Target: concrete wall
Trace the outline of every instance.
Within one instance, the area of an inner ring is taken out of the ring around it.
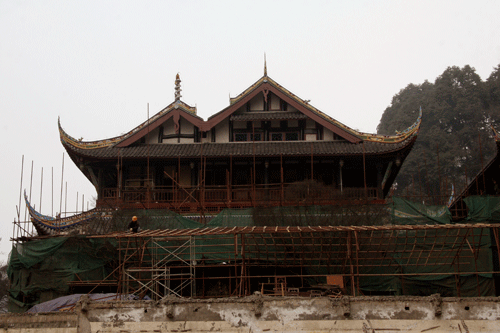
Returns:
[[[399,331],[408,332],[500,332],[500,298],[478,298],[464,299],[432,297],[345,297],[336,299],[324,297],[313,298],[295,297],[271,297],[253,296],[244,298],[197,300],[168,298],[160,302],[144,301],[95,303],[82,299],[76,307],[74,313],[56,313],[27,315],[0,315],[0,332],[174,332],[367,332],[374,333]]]

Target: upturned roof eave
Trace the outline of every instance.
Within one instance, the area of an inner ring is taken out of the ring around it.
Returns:
[[[109,147],[115,145],[120,147],[124,147],[138,139],[160,125],[162,121],[171,117],[173,112],[182,112],[184,117],[187,118],[193,123],[198,126],[202,126],[204,119],[193,113],[195,109],[181,101],[175,101],[163,109],[153,116],[123,135],[105,139],[92,141],[82,141],[82,139],[77,140],[64,131],[60,122],[60,118],[58,118],[58,127],[59,129],[61,142],[65,142],[78,148],[87,149],[93,149]]]

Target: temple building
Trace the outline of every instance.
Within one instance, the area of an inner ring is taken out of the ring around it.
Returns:
[[[263,76],[239,95],[230,99],[229,105],[205,120],[198,116],[196,107],[192,107],[181,100],[181,79],[176,75],[174,101],[156,114],[124,135],[98,141],[87,142],[75,139],[64,131],[59,121],[61,142],[74,162],[95,187],[97,192],[97,207],[143,208],[152,209],[164,208],[180,213],[216,213],[225,208],[241,208],[261,206],[310,205],[330,205],[355,200],[372,203],[383,203],[402,164],[415,142],[421,121],[421,116],[405,131],[393,136],[384,136],[361,133],[337,121],[289,91],[268,76],[265,68]]]
[[[168,325],[180,318],[175,313],[181,298],[211,298],[252,296],[251,303],[262,295],[304,297],[327,297],[329,308],[333,301],[350,302],[345,296],[437,296],[436,305],[441,303],[440,297],[467,297],[498,296],[499,219],[496,211],[484,209],[484,202],[493,202],[488,198],[463,198],[468,217],[453,221],[448,206],[427,206],[390,195],[395,178],[415,142],[421,123],[421,114],[407,130],[391,136],[365,134],[344,125],[290,92],[268,76],[266,69],[262,77],[239,95],[230,99],[229,105],[205,120],[197,115],[197,110],[181,100],[181,79],[176,76],[174,102],[123,136],[90,142],[74,139],[59,126],[61,141],[73,161],[96,188],[98,196],[95,209],[69,217],[57,218],[40,214],[24,195],[31,220],[15,224],[14,244],[9,263],[10,310],[20,312],[44,301],[71,294],[110,294],[118,300],[151,298],[153,303],[145,303],[144,314],[157,305],[168,306],[173,315],[167,318]],[[483,180],[494,176],[499,161],[495,158],[473,187],[489,193],[496,187]],[[132,216],[139,217],[140,229],[135,232],[128,226]],[[402,315],[406,317],[410,306],[398,300]],[[350,311],[342,310],[342,318],[350,319]],[[497,200],[490,208],[500,207]]]

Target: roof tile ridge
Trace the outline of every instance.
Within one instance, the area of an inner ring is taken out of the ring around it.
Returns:
[[[234,104],[244,96],[250,92],[262,83],[267,82],[268,76],[263,76],[247,88],[242,92],[235,97],[230,98],[230,105]]]
[[[204,121],[203,118],[199,117],[196,113],[196,107],[192,107],[182,101],[178,100],[171,103],[151,117],[140,124],[125,134],[121,136],[119,141],[115,142],[118,143],[125,140],[134,134],[142,130],[143,128],[156,121],[165,115],[174,110],[179,110],[185,112],[190,115],[198,118]]]

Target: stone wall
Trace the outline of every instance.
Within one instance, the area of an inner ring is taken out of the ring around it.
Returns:
[[[406,332],[500,332],[500,298],[441,298],[436,295],[428,297],[344,297],[340,298],[268,297],[256,296],[241,298],[198,300],[174,298],[167,298],[160,302],[144,301],[110,302],[92,302],[84,297],[75,307],[74,312],[12,315],[0,315],[0,332],[31,332],[35,333],[50,332],[66,333],[113,332],[245,332],[368,332],[373,333],[401,331]]]

